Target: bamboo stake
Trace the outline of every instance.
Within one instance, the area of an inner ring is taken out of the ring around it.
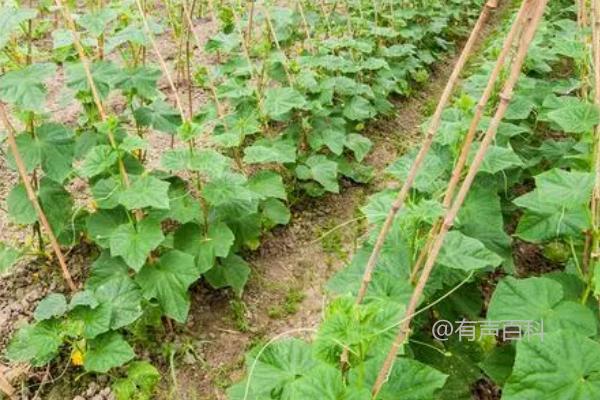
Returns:
[[[86,55],[79,36],[77,29],[68,9],[63,5],[62,0],[55,0],[55,4],[62,12],[63,18],[65,19],[67,26],[71,32],[74,40],[74,45],[77,51],[90,87],[93,99],[100,115],[101,120],[105,121],[107,116],[95,84],[94,84],[92,75],[88,58]],[[113,138],[110,138],[112,147],[117,147],[115,142],[113,146]]]
[[[254,15],[254,5],[255,1],[253,0],[248,0],[250,4],[249,18],[247,31],[246,44],[249,48],[251,46]]]
[[[209,72],[207,72],[209,89],[217,108],[217,113],[220,119],[223,117],[223,112],[221,104],[219,99],[218,99],[215,82]],[[187,6],[185,0],[183,4],[184,10],[184,15],[186,19],[188,27],[194,38],[199,49],[203,48],[202,47],[202,42],[194,28],[194,25],[191,18],[191,13]]]
[[[55,0],[56,6],[60,9],[68,27],[73,37],[75,47],[78,53],[89,86],[92,94],[93,99],[102,121],[106,121],[107,115],[103,106],[91,72],[89,60],[81,43],[80,38],[73,20],[68,9],[63,5],[62,0]],[[130,182],[122,159],[119,155],[118,161],[119,171],[125,187],[130,187]],[[118,147],[112,131],[108,130],[108,138],[112,148],[116,150]],[[136,215],[140,216],[137,212]]]
[[[429,127],[421,148],[408,174],[408,176],[394,202],[388,214],[379,234],[366,266],[360,288],[356,298],[356,303],[360,304],[363,300],[366,294],[368,286],[372,279],[372,275],[387,235],[392,227],[394,219],[403,206],[405,200],[420,168],[433,142],[434,137],[440,125],[443,111],[447,105],[453,92],[454,88],[479,36],[482,29],[490,13],[493,8],[491,4],[494,1],[489,1],[484,7],[464,47],[460,56],[455,65],[451,75],[442,94],[433,116]]]
[[[457,185],[458,185],[478,128],[484,114],[485,108],[492,94],[499,75],[503,68],[519,30],[523,25],[527,7],[524,1],[520,7],[509,31],[506,37],[494,68],[491,73],[483,93],[475,109],[475,113],[466,135],[458,158],[444,196],[443,203],[443,207],[446,209],[451,205]],[[442,221],[440,218],[432,228],[426,244],[424,245],[411,273],[411,281],[415,281],[419,271],[431,246],[431,242],[441,228]]]
[[[600,124],[595,127],[594,144],[595,144],[593,166],[594,166],[595,182],[591,203],[592,217],[592,235],[589,258],[592,262],[592,266],[596,265],[600,259]],[[592,29],[594,80],[595,91],[594,94],[594,102],[600,109],[600,0],[592,0],[592,20],[593,22]],[[590,275],[596,272],[592,269]]]
[[[467,195],[489,147],[495,137],[499,125],[510,103],[514,87],[520,75],[522,66],[528,53],[529,46],[534,37],[543,14],[548,0],[526,0],[531,5],[530,12],[526,21],[527,25],[524,30],[519,42],[519,47],[508,78],[499,97],[500,101],[499,105],[464,181],[451,208],[446,214],[440,233],[433,244],[422,274],[414,290],[405,313],[406,317],[402,321],[399,331],[385,360],[380,370],[372,390],[373,399],[378,395],[392,368],[399,349],[408,335],[411,322],[426,284],[442,246],[446,234],[452,226],[455,218]]]
[[[217,94],[216,85],[211,74],[207,69],[208,84],[211,95],[216,106],[217,116],[221,121],[226,131],[229,131],[229,127],[225,117],[225,113]],[[186,22],[196,42],[198,48],[202,49],[202,43],[197,33],[194,28],[194,25],[191,18],[191,13],[184,0],[183,6],[184,8],[183,13],[186,19]],[[234,158],[237,166],[240,171],[245,171],[244,165],[238,149],[234,149]]]
[[[304,8],[302,4],[302,0],[297,0],[298,9],[301,16],[302,21],[304,30],[305,31],[306,39],[308,42],[309,51],[314,51],[310,30],[306,16],[304,12]]]
[[[39,221],[49,237],[52,249],[58,260],[62,273],[63,277],[69,288],[73,292],[77,291],[77,287],[74,282],[68,269],[66,261],[57,239],[39,202],[35,192],[27,174],[27,170],[20,154],[15,137],[16,133],[14,128],[10,122],[4,103],[0,102],[0,116],[7,132],[7,141],[12,152],[19,175],[23,183],[29,200],[32,204],[38,216]]]
[[[263,6],[263,10],[265,14],[268,30],[269,30],[273,39],[277,49],[283,57],[283,63],[282,63],[288,82],[292,86],[294,86],[294,80],[289,70],[289,60],[284,52],[281,47],[279,42],[278,37],[274,28],[271,21],[271,17],[269,12],[267,6]]]
[[[171,74],[161,53],[157,45],[152,32],[151,31],[140,0],[135,0],[136,4],[141,16],[145,31],[147,35],[152,47],[154,52],[158,59],[160,65],[171,89],[175,98],[176,105],[183,121],[187,119],[176,87],[172,78]]]
[[[251,79],[255,82],[256,88],[256,95],[258,106],[260,113],[264,115],[263,103],[261,90],[259,86],[258,72],[255,67],[250,56],[249,50],[245,42],[245,37],[240,27],[241,23],[239,16],[235,10],[235,6],[231,8],[235,26],[237,32],[240,39],[243,54],[247,61],[249,65],[250,69]]]

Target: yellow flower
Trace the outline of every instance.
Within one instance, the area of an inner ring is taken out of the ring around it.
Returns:
[[[84,355],[80,350],[76,349],[72,352],[71,357],[71,361],[72,365],[77,366],[82,366],[84,362]]]

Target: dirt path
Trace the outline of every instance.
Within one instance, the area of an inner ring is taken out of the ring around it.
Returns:
[[[367,227],[362,220],[356,220],[368,195],[383,188],[387,183],[382,173],[386,166],[418,142],[421,136],[420,126],[425,116],[431,113],[459,55],[455,54],[437,66],[428,83],[408,99],[396,101],[396,115],[371,123],[366,130],[374,145],[367,162],[375,168],[375,181],[367,186],[346,185],[340,194],[305,202],[293,211],[292,223],[287,227],[274,230],[265,237],[259,251],[249,257],[254,271],[241,303],[227,296],[223,293],[200,288],[194,292],[190,320],[187,327],[189,341],[180,337],[180,345],[184,348],[178,364],[170,371],[176,377],[165,390],[164,398],[211,400],[225,399],[225,388],[242,377],[244,353],[252,347],[286,331],[301,328],[314,328],[318,326],[325,301],[324,284],[334,272],[340,269],[351,257]],[[476,48],[481,48],[509,4],[505,3],[493,16]],[[339,227],[324,237],[323,234]]]

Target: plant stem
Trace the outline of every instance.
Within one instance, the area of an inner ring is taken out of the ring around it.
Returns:
[[[30,180],[27,174],[26,168],[19,151],[15,138],[16,132],[10,121],[4,104],[0,101],[0,116],[7,132],[7,140],[11,149],[20,178],[23,183],[29,200],[32,204],[38,216],[39,221],[44,228],[49,237],[52,248],[58,260],[62,273],[64,279],[71,291],[75,292],[77,288],[68,269],[65,258],[63,254],[57,239],[39,202]]]

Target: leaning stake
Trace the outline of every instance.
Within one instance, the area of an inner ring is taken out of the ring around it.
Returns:
[[[410,189],[421,166],[432,144],[435,135],[440,125],[442,113],[450,98],[460,75],[470,55],[482,29],[492,9],[497,8],[497,0],[489,0],[484,7],[467,41],[448,81],[436,109],[421,148],[408,174],[408,176],[394,202],[388,214],[379,234],[366,266],[359,290],[356,299],[356,303],[359,304],[363,301],[380,253],[388,233],[392,226],[395,217],[402,207]]]
[[[501,71],[509,54],[516,36],[523,25],[527,3],[523,2],[504,41],[503,46],[488,80],[487,85],[475,109],[475,113],[463,142],[460,153],[454,168],[444,196],[442,204],[445,210],[450,206],[453,199],[455,191],[458,185],[479,126],[487,104],[492,94]],[[411,282],[414,282],[435,237],[439,231],[442,223],[441,217],[434,225],[431,230],[427,242],[422,248],[416,263],[411,272]]]
[[[0,116],[7,132],[7,139],[20,177],[23,183],[29,200],[33,205],[39,220],[49,237],[52,248],[59,262],[64,279],[72,292],[76,292],[77,288],[73,281],[67,266],[66,261],[56,237],[40,204],[27,174],[25,165],[20,154],[15,138],[15,130],[9,120],[7,112],[4,104],[0,102]]]
[[[446,234],[452,226],[455,218],[467,195],[469,190],[482,163],[488,148],[494,139],[499,125],[509,105],[514,87],[520,75],[521,69],[527,55],[529,46],[534,37],[548,0],[525,0],[529,5],[528,9],[530,13],[526,21],[527,25],[524,30],[520,39],[519,47],[511,68],[509,76],[500,95],[500,103],[470,167],[463,183],[451,208],[446,214],[439,234],[433,244],[422,273],[410,299],[404,318],[401,322],[399,331],[385,359],[372,389],[372,397],[376,399],[392,368],[399,349],[404,342],[409,333],[409,327],[426,284],[442,246]]]

